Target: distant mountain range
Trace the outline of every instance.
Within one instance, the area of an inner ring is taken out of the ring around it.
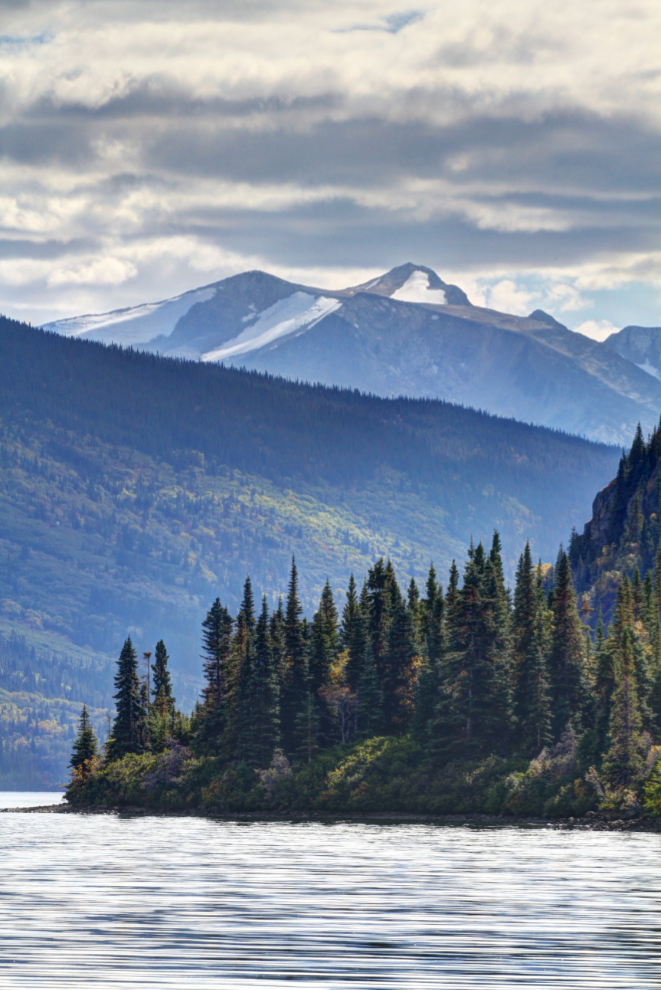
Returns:
[[[459,287],[447,284],[430,268],[407,263],[364,285],[333,291],[292,283],[260,271],[242,273],[163,302],[48,323],[44,329],[69,336],[132,347],[162,355],[262,370],[294,380],[349,387],[384,397],[401,396],[437,398],[620,445],[629,442],[638,421],[647,432],[655,427],[661,411],[661,330],[629,327],[602,344],[572,331],[539,309],[524,318],[474,306]]]

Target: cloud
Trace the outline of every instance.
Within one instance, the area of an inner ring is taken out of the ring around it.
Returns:
[[[661,183],[657,163],[661,155],[660,61],[661,8],[650,0],[611,0],[607,16],[596,17],[592,5],[512,0],[468,0],[458,7],[445,0],[415,10],[373,0],[265,0],[175,3],[171,0],[37,0],[0,6],[0,260],[0,289],[7,312],[75,312],[80,304],[102,310],[159,297],[255,264],[304,281],[342,285],[414,257],[447,274],[457,271],[487,304],[521,311],[540,305],[569,319],[587,309],[599,321],[594,294],[639,284],[661,285]]]
[[[603,341],[611,334],[619,331],[622,328],[614,326],[609,320],[588,320],[575,327],[575,331],[593,339],[599,341]]]

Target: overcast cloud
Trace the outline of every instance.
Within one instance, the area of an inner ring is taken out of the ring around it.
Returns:
[[[473,301],[523,314],[540,305],[565,322],[598,337],[625,323],[661,324],[661,6],[653,0],[501,0],[427,4],[247,0],[175,3],[147,0],[29,3],[4,1],[0,19],[0,310],[35,322],[163,298],[254,266],[313,284],[342,287],[409,260],[428,265],[466,289]]]

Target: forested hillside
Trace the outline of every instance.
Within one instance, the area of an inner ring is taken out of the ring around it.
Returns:
[[[151,685],[139,676],[138,658],[130,638],[125,641],[116,667],[117,711],[108,745],[99,750],[84,710],[73,754],[69,801],[225,812],[240,810],[467,812],[567,816],[600,809],[618,814],[661,813],[661,645],[660,600],[650,580],[639,602],[628,576],[619,583],[614,616],[607,633],[600,622],[594,643],[580,617],[568,556],[561,551],[548,592],[542,567],[534,563],[527,543],[519,560],[513,596],[505,587],[498,533],[489,547],[470,545],[462,575],[454,565],[444,589],[432,567],[421,590],[413,580],[402,589],[391,563],[379,558],[361,585],[350,579],[341,616],[330,584],[325,584],[311,624],[303,617],[294,562],[286,598],[272,611],[265,596],[259,602],[248,577],[236,616],[217,598],[202,623],[204,690],[191,718],[180,712],[172,696],[165,643],[157,644]]]
[[[5,782],[13,776],[20,747],[46,748],[71,730],[71,719],[59,701],[56,727],[49,698],[92,705],[98,728],[109,700],[109,666],[128,631],[145,651],[162,635],[169,644],[178,700],[190,708],[198,691],[199,620],[216,594],[237,608],[237,593],[248,571],[272,604],[286,587],[291,552],[301,564],[303,608],[311,615],[326,577],[340,593],[351,571],[363,575],[378,556],[389,557],[404,580],[425,573],[431,559],[443,573],[473,534],[479,540],[498,526],[504,537],[506,571],[513,572],[515,547],[527,536],[545,560],[554,559],[558,543],[587,516],[591,497],[615,472],[617,454],[610,448],[438,402],[376,399],[352,392],[300,385],[250,373],[165,359],[48,334],[4,319],[0,323],[0,626],[9,660],[0,685],[14,697],[24,670],[20,717],[15,699],[3,703]],[[22,658],[27,650],[34,671],[63,670],[59,692],[47,676],[36,685]]]

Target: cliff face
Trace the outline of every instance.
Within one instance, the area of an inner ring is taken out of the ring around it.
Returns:
[[[585,526],[583,534],[572,534],[569,555],[577,589],[591,598],[595,617],[600,606],[607,620],[619,580],[626,574],[632,575],[637,567],[643,577],[648,570],[655,568],[661,535],[661,427],[645,441],[639,427],[630,451],[622,457],[616,478],[598,493],[594,500],[592,518]]]
[[[616,497],[617,487],[615,478],[606,487],[599,491],[593,502],[592,509],[592,518],[585,524],[584,535],[595,548],[601,548],[607,541],[607,535],[609,530],[614,502]]]

